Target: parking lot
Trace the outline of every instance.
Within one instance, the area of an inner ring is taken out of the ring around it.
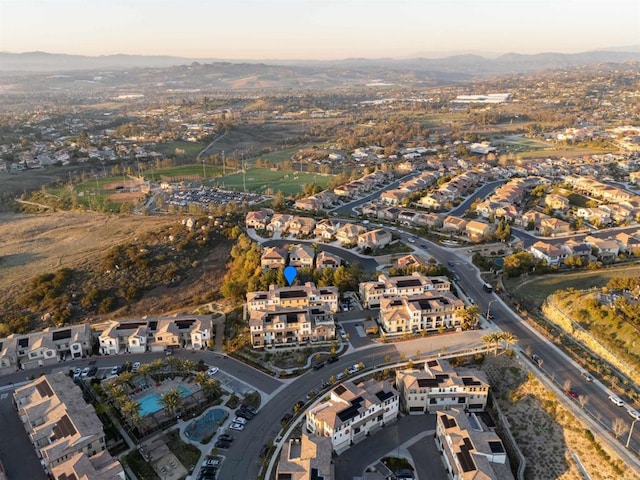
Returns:
[[[246,201],[249,205],[263,201],[268,197],[253,193],[238,192],[207,187],[194,189],[173,191],[166,199],[167,204],[185,207],[191,204],[199,205],[206,208],[209,204],[220,205],[225,205],[231,203],[236,203],[241,204]]]

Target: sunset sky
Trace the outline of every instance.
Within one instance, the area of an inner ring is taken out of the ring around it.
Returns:
[[[433,56],[464,52],[506,53],[575,52],[606,47],[640,45],[640,0],[491,0],[483,2],[472,0],[120,0],[0,0],[0,50],[7,52],[43,51],[47,52],[92,55],[117,54],[173,55],[198,58],[256,59],[337,59],[351,57],[410,57],[420,54]]]

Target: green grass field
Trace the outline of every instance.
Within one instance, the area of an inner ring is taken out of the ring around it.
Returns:
[[[314,182],[324,188],[332,176],[327,176],[309,173],[288,171],[272,171],[268,169],[248,168],[246,174],[246,189],[249,191],[260,193],[270,188],[275,192],[281,191],[286,195],[296,194],[302,191],[302,185]],[[221,187],[230,188],[239,190],[243,189],[243,173],[237,173],[235,174],[217,178],[214,182],[209,182]]]
[[[190,164],[188,165],[184,165],[173,167],[165,168],[153,171],[153,175],[157,180],[162,176],[172,177],[189,176],[196,175],[202,177],[206,174],[206,177],[210,179],[221,175],[223,170],[221,166],[205,165],[204,170],[202,164]],[[144,176],[151,177],[151,171],[147,171]]]
[[[631,277],[640,275],[640,265],[635,264],[593,271],[585,271],[566,274],[539,277],[532,280],[532,277],[528,277],[509,279],[504,279],[505,286],[517,299],[522,300],[539,307],[547,297],[556,291],[572,287],[578,290],[588,289],[592,287],[602,287],[606,285],[611,278],[620,277]]]
[[[290,160],[291,156],[295,153],[302,149],[309,148],[315,144],[306,144],[308,145],[303,145],[292,148],[274,152],[268,153],[269,154],[260,155],[260,159],[267,160],[273,163],[280,163],[284,161]]]
[[[184,156],[195,161],[196,156],[207,146],[205,144],[199,143],[179,141],[170,141],[172,142],[159,143],[155,146],[155,150],[166,155],[171,155],[182,156],[177,153],[176,149],[180,150],[184,150]]]

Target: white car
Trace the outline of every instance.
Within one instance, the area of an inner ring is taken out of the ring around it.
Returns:
[[[593,381],[593,377],[589,373],[585,371],[586,372],[582,372],[581,375],[586,381],[591,382]]]
[[[82,371],[83,370],[79,368],[75,368],[74,370],[73,377],[74,380],[80,378]]]
[[[640,412],[637,411],[631,408],[627,410],[628,414],[635,420],[640,421]]]
[[[348,372],[351,374],[358,372],[360,369],[360,367],[356,364],[351,367],[348,368]]]
[[[624,406],[624,404],[623,400],[618,397],[614,395],[611,395],[607,398],[609,398],[609,400],[617,406],[620,407]]]
[[[207,371],[207,375],[210,376],[214,376],[219,370],[219,368],[217,367],[210,367]]]
[[[140,368],[141,364],[140,362],[135,362],[132,366],[132,372],[135,372]]]
[[[85,378],[87,377],[90,370],[90,367],[85,367],[82,371],[80,376],[81,378]]]
[[[244,430],[244,425],[239,423],[235,423],[234,421],[229,427],[231,430],[242,431]]]
[[[119,371],[119,367],[117,366],[113,366],[110,372],[110,376],[118,375]]]
[[[344,330],[341,330],[339,334],[342,339],[346,339],[346,332],[345,334]]]
[[[245,419],[241,417],[235,417],[232,422],[233,423],[238,423],[242,425],[246,425],[247,422],[246,419]]]

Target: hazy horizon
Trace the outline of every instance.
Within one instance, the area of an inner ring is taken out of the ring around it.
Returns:
[[[0,47],[3,52],[41,52],[95,56],[120,54],[133,55],[165,55],[192,58],[273,59],[332,60],[346,58],[406,58],[418,55],[449,55],[470,51],[489,56],[512,52],[525,54],[549,52],[574,53],[616,46],[640,45],[640,3],[636,0],[558,0],[554,2],[525,0],[492,0],[480,3],[472,0],[275,0],[267,2],[258,0],[212,1],[203,4],[194,0],[116,0],[108,3],[95,0],[3,0],[0,6]]]

